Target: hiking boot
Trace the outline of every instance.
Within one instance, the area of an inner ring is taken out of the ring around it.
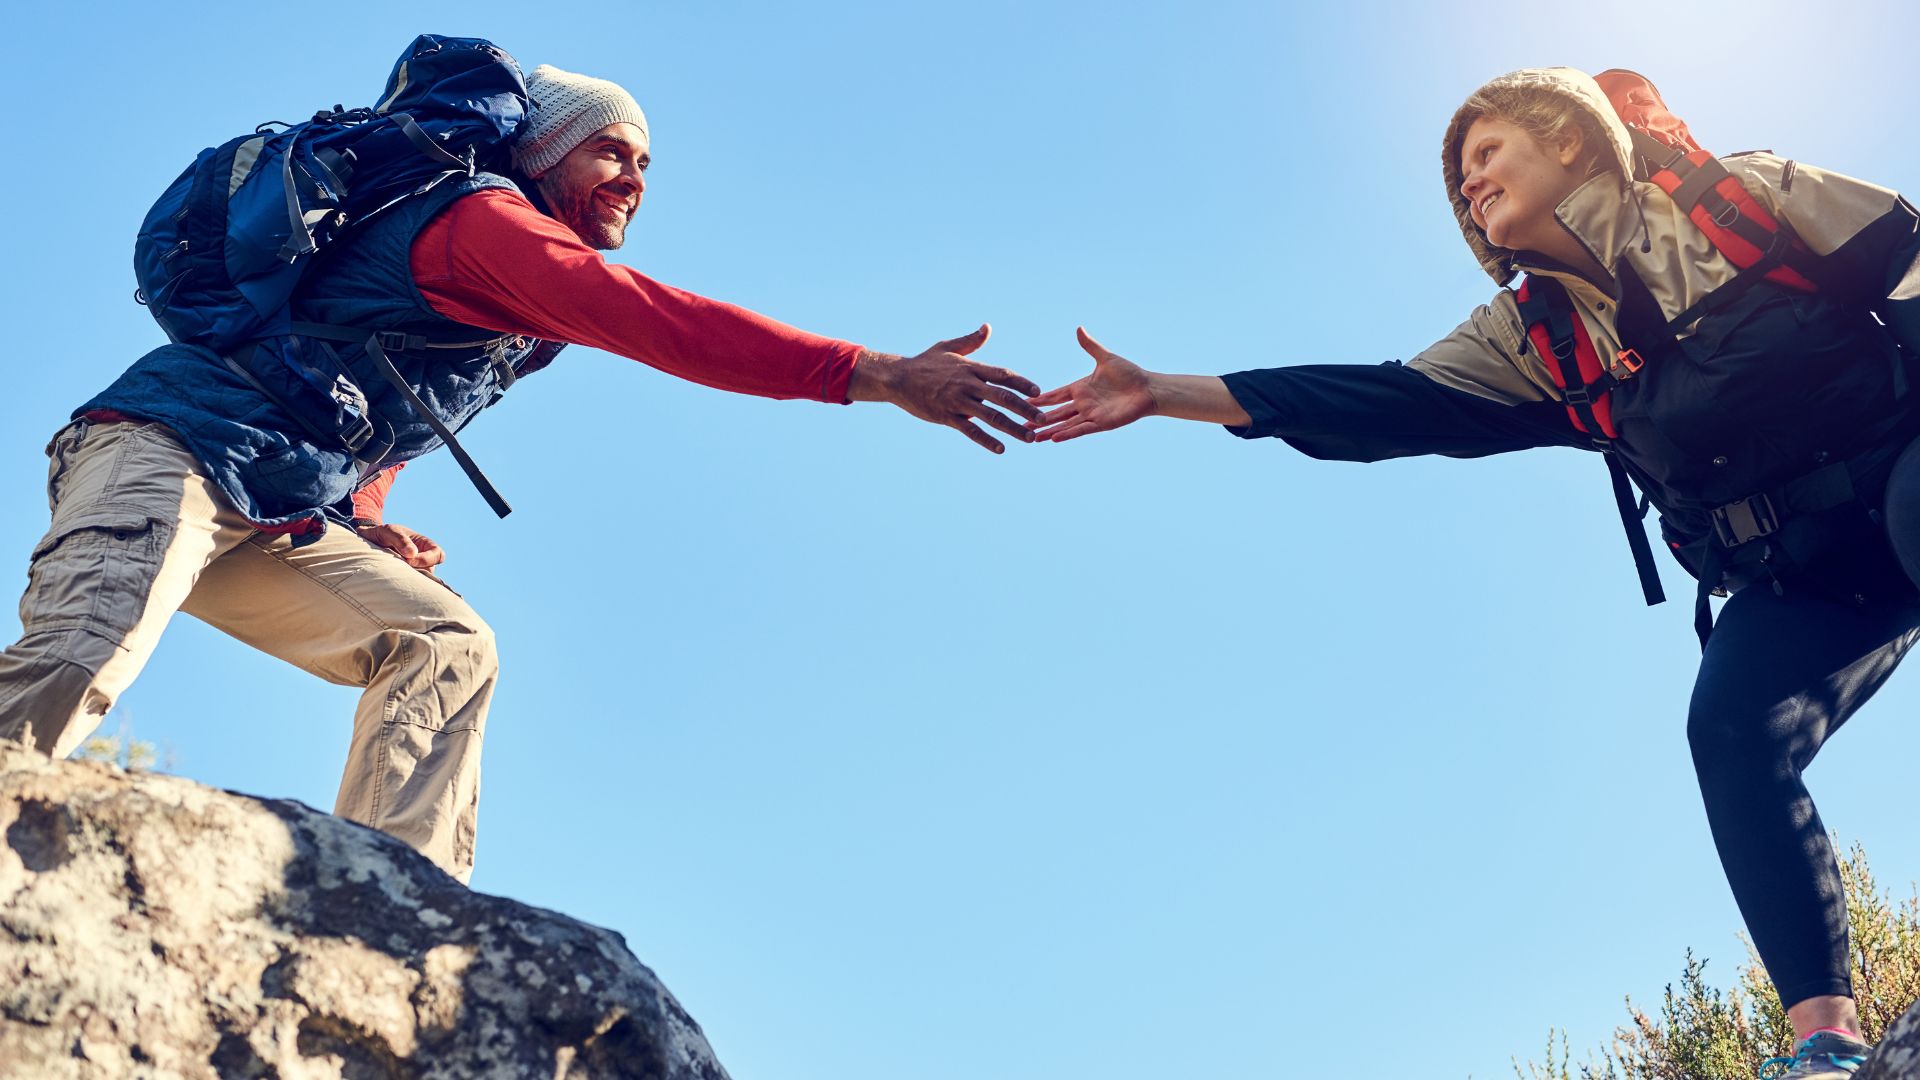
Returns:
[[[1831,1030],[1824,1030],[1815,1033],[1802,1043],[1793,1057],[1776,1057],[1763,1062],[1759,1074],[1760,1080],[1848,1080],[1864,1063],[1872,1048],[1869,1044]]]

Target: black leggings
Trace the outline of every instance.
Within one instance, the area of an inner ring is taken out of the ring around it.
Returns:
[[[1752,940],[1786,1007],[1818,995],[1851,995],[1846,904],[1834,851],[1801,775],[1827,738],[1880,688],[1920,635],[1920,599],[1900,588],[1865,603],[1835,601],[1788,587],[1784,596],[1763,583],[1740,590],[1722,607],[1698,674],[1689,712],[1688,736],[1716,847]],[[1920,441],[1907,449],[1891,474],[1885,501],[1885,518],[1895,553],[1909,576],[1920,582]]]

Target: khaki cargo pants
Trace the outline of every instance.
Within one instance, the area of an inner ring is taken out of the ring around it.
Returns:
[[[287,538],[258,534],[234,508],[182,444],[160,424],[76,422],[59,432],[49,449],[52,526],[33,552],[28,586],[21,603],[22,639],[0,654],[0,736],[64,757],[84,741],[139,673],[175,610],[183,610],[242,641],[333,683],[364,688],[334,813],[391,833],[464,882],[472,871],[484,720],[498,674],[491,629],[452,590],[345,528],[329,528],[319,541],[295,550]]]

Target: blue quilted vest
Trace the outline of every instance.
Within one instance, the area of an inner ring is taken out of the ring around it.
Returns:
[[[315,539],[324,520],[348,518],[351,493],[383,467],[424,455],[442,442],[357,343],[305,339],[311,359],[334,366],[366,396],[373,436],[353,452],[331,435],[337,418],[266,389],[287,382],[270,371],[254,371],[201,347],[165,345],[141,357],[107,389],[73,413],[107,410],[164,424],[190,448],[229,499],[254,523]],[[563,346],[467,326],[433,312],[412,281],[410,247],[421,228],[456,199],[485,189],[518,187],[505,177],[481,173],[449,181],[387,210],[358,236],[311,270],[291,304],[295,320],[386,333],[387,356],[409,387],[446,427],[456,432],[498,398],[513,379],[545,366]]]

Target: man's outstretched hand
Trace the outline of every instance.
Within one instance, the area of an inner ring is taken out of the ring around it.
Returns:
[[[1000,454],[1004,444],[976,426],[976,419],[1022,442],[1033,442],[1033,433],[1008,413],[1033,421],[1041,418],[1040,410],[1021,397],[1039,394],[1039,386],[1008,369],[976,362],[967,358],[987,341],[991,328],[984,324],[975,331],[958,338],[941,341],[916,356],[908,357],[864,351],[857,361],[848,392],[851,401],[886,401],[925,421],[955,428],[984,448]]]

